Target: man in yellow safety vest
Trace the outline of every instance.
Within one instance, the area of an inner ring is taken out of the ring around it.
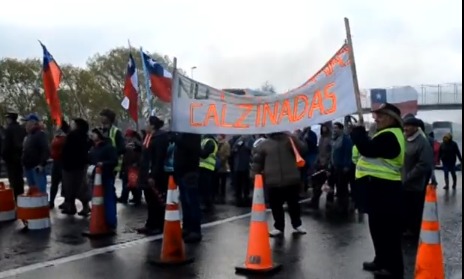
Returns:
[[[215,174],[216,168],[218,145],[213,135],[204,135],[201,142],[201,150],[199,166],[199,186],[202,199],[206,211],[211,211],[213,207],[213,193],[214,189],[213,184],[213,178]]]
[[[102,127],[103,125],[103,130],[111,141],[112,145],[116,148],[119,158],[118,163],[114,170],[116,176],[121,169],[122,163],[122,157],[125,152],[125,140],[123,135],[121,131],[118,127],[114,125],[116,117],[116,114],[112,111],[108,109],[103,109],[100,113],[101,121]]]
[[[404,275],[404,269],[402,249],[401,203],[402,183],[401,170],[403,166],[405,154],[405,139],[402,126],[401,112],[397,107],[391,104],[385,103],[373,112],[378,131],[370,139],[363,126],[354,127],[351,133],[352,140],[360,155],[356,165],[356,182],[366,193],[366,208],[369,219],[369,226],[375,251],[375,259],[371,262],[364,263],[363,268],[374,273],[377,277],[402,279]]]

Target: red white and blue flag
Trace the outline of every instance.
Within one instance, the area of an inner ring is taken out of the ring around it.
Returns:
[[[51,118],[56,126],[61,126],[62,115],[59,96],[58,91],[62,76],[61,70],[59,66],[44,44],[39,41],[43,51],[43,64],[42,75],[43,83],[45,94],[46,101],[49,107],[50,111]]]
[[[125,78],[125,82],[123,91],[125,96],[121,104],[123,108],[127,110],[131,118],[136,122],[138,122],[138,81],[137,73],[134,59],[131,53],[129,59],[127,66],[127,70]]]
[[[146,74],[148,77],[150,84],[150,89],[153,95],[162,101],[169,103],[172,99],[172,95],[171,91],[172,87],[172,74],[168,71],[159,63],[144,52],[142,52],[142,56],[144,65],[144,69],[146,69]]]

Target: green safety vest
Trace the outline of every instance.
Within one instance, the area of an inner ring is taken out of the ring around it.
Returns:
[[[353,144],[352,153],[352,162],[356,165],[360,157],[360,154],[356,146],[354,145]]]
[[[210,154],[209,154],[207,158],[203,159],[204,158],[200,158],[199,168],[204,168],[211,171],[214,171],[216,167],[216,155],[218,150],[218,146],[214,140],[209,138],[206,138],[201,141],[201,148],[203,149],[209,141],[213,141],[214,145],[214,151]]]
[[[116,135],[119,130],[117,127],[113,126],[110,128],[109,135],[109,136],[111,140],[113,147],[117,148],[116,141]],[[121,171],[122,163],[122,156],[120,156],[118,160],[118,163],[114,170],[114,171],[118,172]]]
[[[386,132],[390,132],[394,134],[400,145],[400,153],[397,157],[393,159],[377,158],[372,158],[366,157],[361,155],[356,165],[356,172],[355,176],[357,180],[358,179],[366,176],[370,176],[382,179],[393,181],[401,181],[401,168],[403,167],[405,154],[406,145],[406,141],[403,133],[400,128],[387,128],[389,129],[382,130],[376,133],[373,137],[374,138],[379,135]]]

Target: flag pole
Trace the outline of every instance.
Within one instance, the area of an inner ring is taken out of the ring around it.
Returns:
[[[361,103],[360,92],[357,73],[355,60],[352,40],[351,31],[349,20],[346,16],[344,19],[346,35],[346,43],[348,46],[351,65],[352,75],[356,101],[358,117],[359,117],[359,123],[360,125],[364,125],[363,111]]]
[[[137,121],[135,121],[136,131],[139,132],[139,125],[138,121],[140,118],[140,102],[139,100],[140,96],[139,91],[140,93],[140,88],[138,79],[137,77],[137,83],[136,87],[137,93],[137,112],[138,118],[137,116]],[[132,47],[130,41],[130,39],[128,39],[128,43],[129,51],[130,55],[132,55]],[[137,71],[137,67],[135,67],[135,74],[138,77]]]
[[[146,90],[145,100],[147,103],[149,111],[149,115],[151,115],[153,108],[152,102],[152,98],[150,86],[150,79],[148,73],[148,71],[145,64],[144,58],[143,51],[142,47],[140,47],[140,54],[142,63],[142,67],[144,75],[145,83],[145,92]]]
[[[172,132],[172,127],[174,115],[173,114],[174,110],[174,106],[175,96],[177,89],[175,85],[176,85],[176,79],[178,74],[177,71],[177,59],[175,56],[173,59],[173,69],[172,73],[171,90],[171,97],[172,95],[171,102],[171,108],[169,124],[170,124],[169,127]]]

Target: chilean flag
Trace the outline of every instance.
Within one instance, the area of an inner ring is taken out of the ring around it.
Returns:
[[[138,86],[138,79],[136,70],[135,61],[131,53],[129,59],[127,66],[127,70],[125,78],[125,82],[123,91],[125,96],[121,104],[123,108],[127,110],[132,119],[137,123],[138,121],[138,94],[137,90]]]
[[[396,87],[387,89],[370,89],[371,103],[371,108],[376,109],[384,103],[388,103],[392,104],[396,106],[400,109],[402,117],[408,114],[416,115],[418,111],[418,94],[417,90],[410,86],[404,86],[400,87]]]
[[[42,75],[46,101],[48,106],[49,106],[51,119],[53,120],[55,125],[61,126],[62,113],[58,93],[59,85],[61,81],[62,75],[61,70],[56,62],[45,46],[39,41],[40,44],[43,50],[43,68]]]
[[[172,88],[172,74],[166,70],[163,66],[148,55],[144,52],[142,52],[144,66],[148,73],[150,84],[150,88],[151,92],[163,102],[171,102],[172,96],[171,90]]]

